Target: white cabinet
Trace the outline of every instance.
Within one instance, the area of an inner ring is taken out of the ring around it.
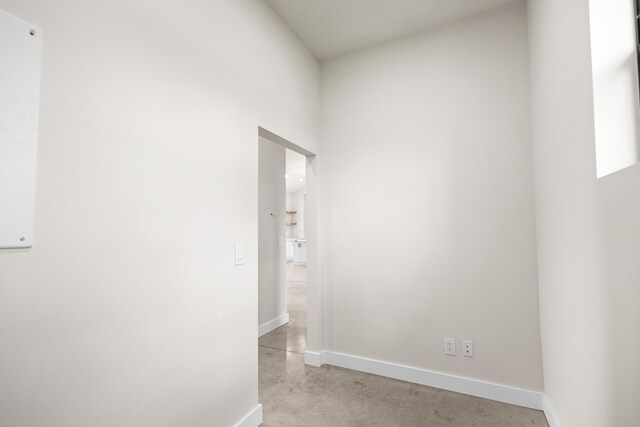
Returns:
[[[292,260],[294,257],[294,247],[295,243],[293,239],[287,239],[286,248],[286,259],[288,260]]]
[[[294,264],[302,265],[306,265],[307,261],[307,241],[304,239],[294,239],[293,256],[293,260]]]

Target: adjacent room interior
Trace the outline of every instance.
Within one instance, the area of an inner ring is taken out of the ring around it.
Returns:
[[[307,324],[306,272],[307,268],[307,240],[304,233],[304,227],[306,191],[306,157],[260,136],[259,143],[259,250],[258,254],[259,262],[258,296],[259,302],[259,346],[282,351],[293,351],[303,355],[306,350]]]

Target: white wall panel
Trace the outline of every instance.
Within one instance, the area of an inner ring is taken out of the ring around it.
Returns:
[[[33,238],[33,217],[35,194],[35,181],[38,117],[41,62],[41,30],[0,10],[0,248],[10,248],[31,247]]]

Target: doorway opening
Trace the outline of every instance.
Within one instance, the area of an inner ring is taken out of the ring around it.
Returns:
[[[269,409],[283,395],[279,387],[288,371],[304,369],[305,355],[310,349],[322,349],[320,307],[321,299],[317,276],[316,155],[260,127],[259,137],[258,246],[258,300],[259,399],[268,418]]]
[[[263,138],[260,142],[261,167],[260,172],[260,214],[263,220],[259,225],[259,267],[259,280],[260,316],[262,323],[260,329],[259,346],[302,354],[306,351],[307,329],[307,306],[306,289],[307,267],[307,240],[305,235],[306,167],[306,157],[287,148],[277,145]],[[285,159],[283,168],[282,155]]]

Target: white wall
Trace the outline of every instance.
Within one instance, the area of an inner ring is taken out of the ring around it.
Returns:
[[[539,271],[541,329],[546,393],[564,427],[637,426],[640,419],[640,366],[638,362],[640,325],[640,244],[640,167],[635,166],[596,180],[593,81],[591,67],[589,20],[589,5],[599,9],[605,4],[615,6],[610,0],[564,0],[535,0],[529,2],[532,113]],[[624,102],[611,104],[612,112],[627,116],[632,105]],[[610,134],[613,150],[623,134]],[[621,141],[629,145],[636,141]]]
[[[45,31],[34,245],[31,250],[0,251],[0,426],[89,426],[231,426],[257,405],[258,239],[258,125],[264,127],[316,153],[318,140],[318,63],[263,2],[247,0],[192,1],[0,0],[0,8],[41,27]],[[233,252],[236,241],[247,244],[247,264],[234,268]]]
[[[521,3],[413,37],[397,40],[322,63],[322,103],[321,214],[322,273],[326,304],[324,348],[329,350],[541,391],[543,387],[539,329],[535,233],[530,136],[526,7]],[[474,340],[475,358],[452,357],[443,355],[444,336]]]
[[[285,148],[260,136],[259,141],[259,184],[258,225],[259,235],[258,239],[259,259],[258,275],[259,291],[259,312],[258,325],[262,325],[286,315],[287,311],[286,300],[286,253],[285,240],[286,234],[285,223],[286,219],[285,210],[286,201],[285,180]]]

